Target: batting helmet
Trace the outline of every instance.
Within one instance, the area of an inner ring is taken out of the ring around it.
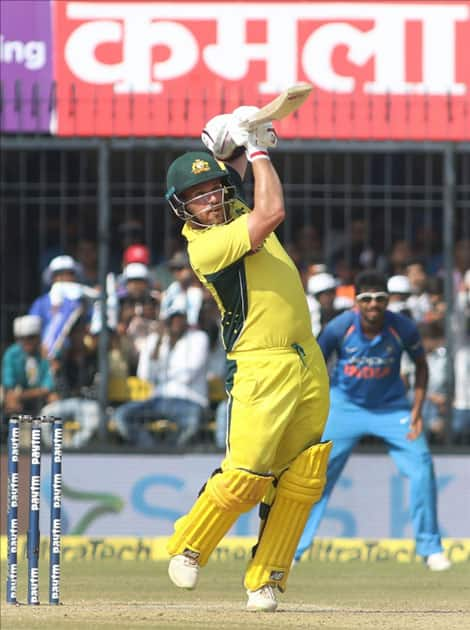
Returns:
[[[217,160],[211,155],[202,151],[188,152],[177,158],[170,166],[167,173],[167,191],[165,196],[175,214],[184,221],[193,218],[185,209],[185,203],[180,197],[181,193],[196,185],[217,179],[221,179],[224,186],[231,187],[230,173],[224,163]]]

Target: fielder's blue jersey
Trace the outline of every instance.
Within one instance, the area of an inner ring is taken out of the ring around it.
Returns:
[[[361,328],[359,311],[354,309],[341,314],[328,323],[319,336],[318,341],[326,360],[336,351],[337,359],[331,378],[331,385],[355,404],[370,408],[385,408],[408,407],[405,387],[400,376],[400,368],[402,353],[406,351],[413,361],[423,355],[424,351],[418,330],[411,318],[386,310],[383,330],[371,340],[364,335]]]

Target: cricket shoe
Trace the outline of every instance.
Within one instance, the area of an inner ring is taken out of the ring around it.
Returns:
[[[426,564],[431,571],[443,571],[448,570],[451,566],[451,562],[447,558],[443,552],[438,552],[428,556],[426,560]]]
[[[177,587],[189,590],[193,589],[196,587],[199,575],[199,570],[200,568],[197,559],[185,554],[179,554],[172,557],[170,560],[168,568],[168,574],[171,580]]]
[[[276,609],[278,604],[274,590],[272,586],[268,584],[254,591],[247,590],[248,599],[246,607],[248,611],[263,612],[274,612]]]

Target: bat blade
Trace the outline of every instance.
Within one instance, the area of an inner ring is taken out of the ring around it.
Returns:
[[[298,83],[286,89],[273,100],[260,109],[247,119],[239,123],[240,126],[250,131],[260,124],[273,120],[279,120],[289,115],[298,109],[307,99],[313,88],[312,84],[306,83]]]

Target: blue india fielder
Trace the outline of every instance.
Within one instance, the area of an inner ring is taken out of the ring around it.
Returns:
[[[311,546],[332,491],[356,443],[366,435],[378,437],[384,441],[401,474],[410,480],[410,512],[416,544],[416,552],[425,559],[430,570],[445,570],[451,566],[443,552],[437,519],[435,479],[431,455],[422,428],[421,409],[426,391],[428,372],[424,351],[417,327],[410,318],[387,310],[388,299],[385,276],[374,271],[366,271],[358,275],[356,282],[356,308],[340,315],[325,326],[318,340],[326,361],[336,352],[337,358],[331,380],[330,412],[322,438],[333,442],[327,473],[327,482],[322,499],[313,507],[296,552],[296,561]],[[406,351],[416,365],[416,379],[414,403],[410,406],[400,374],[401,358]]]

